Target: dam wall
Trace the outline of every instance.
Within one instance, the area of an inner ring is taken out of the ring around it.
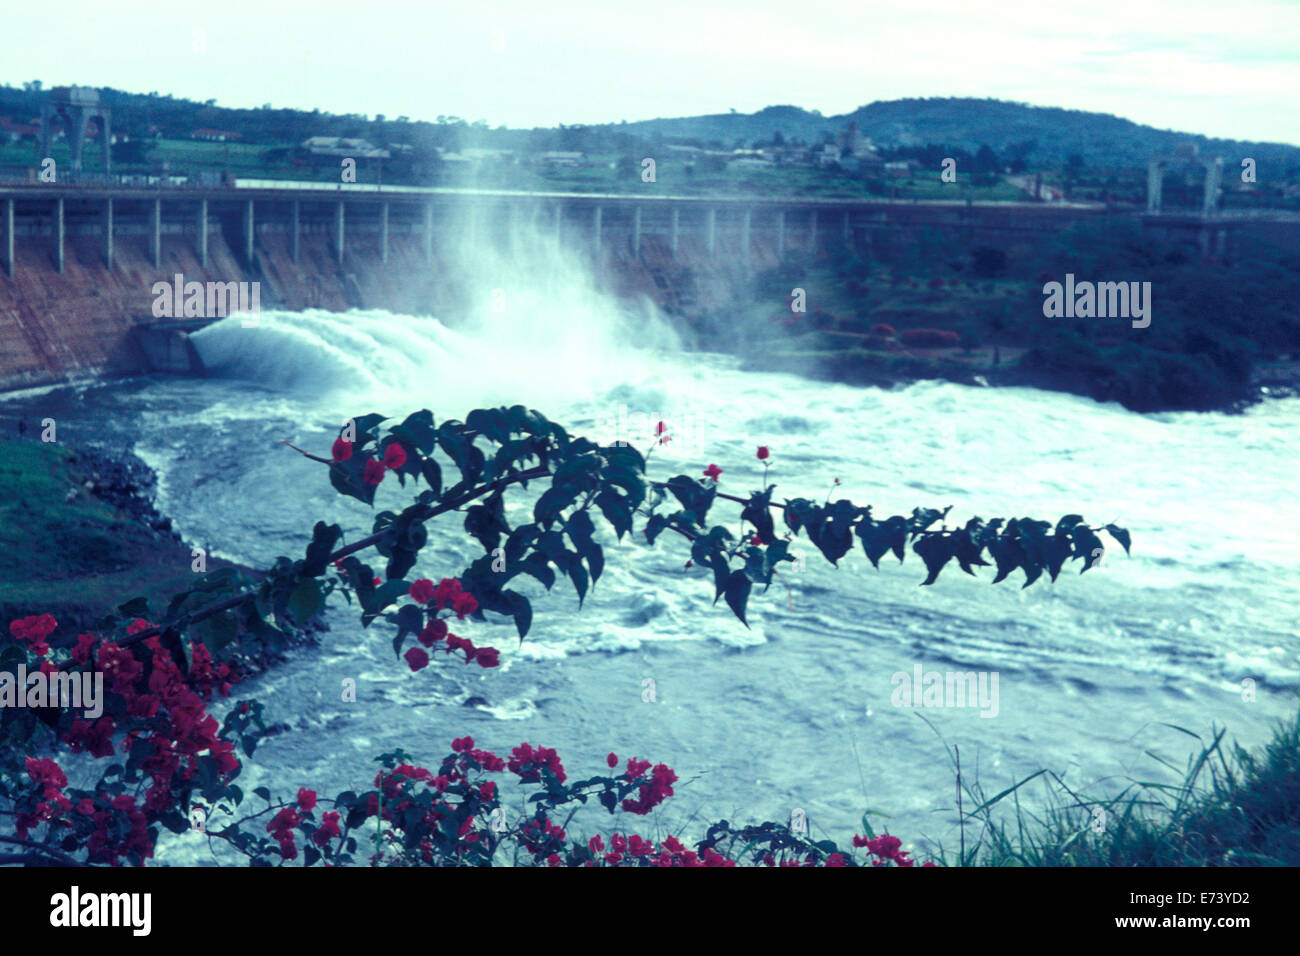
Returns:
[[[156,371],[197,372],[185,336],[228,312],[157,315],[155,283],[257,283],[260,309],[373,309],[453,317],[470,290],[455,262],[464,249],[493,248],[507,259],[525,242],[553,241],[587,260],[599,286],[622,298],[644,297],[683,322],[726,305],[754,276],[792,256],[809,257],[849,248],[865,256],[888,255],[926,235],[965,249],[982,244],[1008,249],[1037,242],[1075,223],[1131,214],[1093,204],[995,203],[635,196],[303,184],[242,180],[216,187],[0,185],[0,389],[8,390],[86,378]]]

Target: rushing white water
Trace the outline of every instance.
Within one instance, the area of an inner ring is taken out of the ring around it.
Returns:
[[[678,352],[649,311],[626,316],[579,281],[570,299],[506,275],[498,287],[488,278],[478,318],[451,331],[434,319],[380,313],[264,313],[256,329],[228,319],[194,336],[213,378],[105,385],[70,403],[65,416],[136,440],[136,449],[160,474],[160,506],[187,539],[253,565],[301,553],[314,520],[340,521],[354,536],[369,531],[372,510],[332,492],[322,467],[291,452],[279,440],[324,453],[344,418],[374,410],[397,418],[426,406],[441,420],[483,405],[525,402],[576,432],[649,444],[648,425],[663,418],[677,438],[650,459],[656,477],[721,465],[723,490],[746,494],[764,478],[754,448],[767,444],[778,496],[842,494],[884,515],[953,504],[951,518],[1082,513],[1093,525],[1113,521],[1132,531],[1132,557],[1113,547],[1098,570],[1020,589],[1018,575],[996,587],[951,568],[929,589],[917,556],[873,570],[859,550],[833,569],[804,541],[806,569],[750,599],[750,629],[713,602],[710,573],[687,568],[681,539],[607,541],[607,570],[581,609],[567,584],[548,596],[529,579],[537,619],[521,647],[510,623],[469,627],[465,634],[504,651],[497,671],[441,663],[414,675],[393,655],[388,627],[361,630],[354,611],[337,601],[323,642],[240,689],[263,699],[287,730],[263,743],[240,784],[336,791],[370,785],[376,755],[400,746],[424,763],[439,760],[451,738],[465,734],[502,753],[523,740],[557,747],[572,773],[598,772],[608,751],[668,762],[682,778],[677,795],[650,819],[624,818],[619,827],[696,836],[708,819],[758,822],[805,810],[814,835],[847,842],[865,810],[907,841],[956,842],[953,777],[938,730],[992,794],[1044,766],[1078,789],[1114,790],[1133,779],[1171,779],[1146,750],[1181,766],[1194,742],[1166,724],[1204,733],[1215,722],[1245,745],[1262,742],[1272,722],[1293,712],[1300,678],[1296,624],[1300,509],[1292,492],[1300,456],[1300,400],[1271,401],[1241,414],[1138,414],[1059,393],[922,383],[886,392],[741,371],[732,358]],[[893,706],[895,673],[929,670],[996,673],[997,708]],[[476,554],[456,521],[442,519],[412,576],[453,576]],[[207,860],[196,837],[165,837],[163,861]],[[374,510],[402,507],[410,498],[390,479],[379,488]],[[596,808],[579,815],[574,830],[610,826]],[[341,701],[342,679],[357,680],[357,701]]]

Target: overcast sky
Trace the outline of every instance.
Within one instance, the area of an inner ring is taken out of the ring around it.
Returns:
[[[39,77],[46,86],[80,84],[160,93],[242,107],[263,105],[434,120],[439,114],[525,127],[755,110],[782,103],[839,115],[872,101],[906,97],[977,96],[1110,113],[1160,128],[1231,138],[1300,144],[1300,0],[989,0],[783,0],[526,0],[371,0],[367,3],[308,0],[67,0],[58,4],[6,3],[0,37],[0,81],[14,85]]]

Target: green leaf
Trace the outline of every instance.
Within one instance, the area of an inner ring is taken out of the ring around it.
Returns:
[[[746,606],[753,584],[743,570],[736,570],[731,574],[726,583],[725,592],[725,599],[728,605],[741,622],[748,628],[749,626],[746,619]]]
[[[192,636],[206,646],[214,655],[237,639],[238,635],[238,619],[232,611],[226,611],[207,618],[192,625],[191,630]]]
[[[1130,555],[1130,548],[1131,540],[1130,533],[1125,529],[1113,524],[1107,524],[1105,527],[1106,531],[1124,548],[1126,555]]]
[[[311,578],[300,582],[293,592],[288,601],[288,610],[299,625],[303,625],[324,607],[324,599],[319,583]]]
[[[342,494],[353,497],[368,505],[372,505],[377,486],[365,482],[363,477],[365,464],[368,459],[365,455],[355,454],[345,462],[333,462],[329,469],[329,476],[332,486]]]
[[[921,557],[927,568],[928,574],[922,586],[931,585],[936,580],[945,564],[954,556],[956,545],[952,535],[930,534],[922,537],[913,544],[913,551]]]
[[[580,561],[576,558],[569,563],[568,572],[579,598],[579,605],[582,606],[588,587],[588,573]]]
[[[404,439],[426,455],[432,454],[435,442],[434,425],[434,419],[431,411],[424,409],[411,414],[399,425],[395,426],[390,430],[392,434]]]
[[[530,629],[533,615],[531,605],[527,598],[512,590],[507,589],[501,593],[510,604],[516,627],[521,643]]]
[[[623,534],[632,531],[632,515],[633,509],[628,499],[618,493],[606,488],[596,495],[595,502],[606,519],[614,529],[617,537],[620,541]]]
[[[429,457],[422,460],[420,464],[421,473],[429,487],[435,495],[441,495],[442,487],[441,468],[433,458]]]
[[[328,525],[318,520],[314,525],[312,540],[307,549],[302,571],[302,575],[314,577],[323,574],[327,567],[329,556],[342,535],[342,530],[338,524]]]

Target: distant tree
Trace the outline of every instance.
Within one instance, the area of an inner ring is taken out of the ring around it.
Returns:
[[[1079,152],[1070,153],[1065,164],[1064,190],[1067,196],[1070,195],[1084,168],[1084,160]]]
[[[974,180],[978,185],[991,185],[997,181],[1000,168],[997,155],[988,144],[981,144],[974,158],[973,165]]]

